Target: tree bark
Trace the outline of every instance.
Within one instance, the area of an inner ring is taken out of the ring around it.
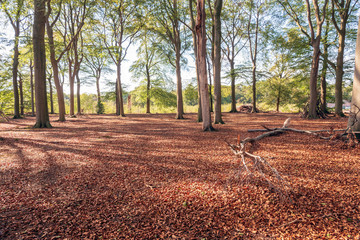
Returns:
[[[117,66],[117,96],[119,105],[119,109],[117,109],[117,115],[119,115],[123,117],[125,117],[124,108],[123,97],[121,83],[121,61],[118,61]]]
[[[81,84],[79,76],[79,72],[78,70],[76,74],[77,86],[77,114],[81,114],[82,113],[81,108],[81,94],[80,90]]]
[[[207,78],[206,54],[206,38],[205,19],[206,17],[204,0],[197,0],[197,19],[196,26],[197,44],[198,54],[197,52],[198,60],[198,65],[200,85],[201,99],[203,123],[202,126],[203,131],[210,131],[214,130],[211,123],[211,118],[209,98],[209,94]]]
[[[232,59],[230,62],[230,69],[231,87],[231,113],[236,113],[237,111],[236,106],[236,102],[235,83],[235,75],[234,62]]]
[[[193,4],[192,6],[193,0],[189,0],[189,4],[190,16],[192,32],[193,43],[193,47],[195,59],[195,63],[196,75],[198,90],[198,117],[197,121],[200,122],[202,122],[202,115],[201,100],[200,83],[199,78],[198,61],[197,57],[198,58],[197,54],[198,50],[197,45],[197,38],[195,29],[196,25],[193,12]]]
[[[23,88],[23,80],[20,74],[19,75],[19,85],[20,101],[20,114],[23,115],[24,115],[24,103]]]
[[[146,113],[149,114],[150,114],[150,93],[151,81],[150,76],[149,67],[150,66],[146,65],[146,69],[147,81],[146,98]]]
[[[222,124],[224,123],[222,119],[221,112],[221,12],[223,4],[223,0],[216,0],[215,2],[214,13],[214,49],[214,64],[213,68],[214,74],[214,98],[215,102],[214,107],[214,123],[217,124]]]
[[[19,118],[21,118],[20,111],[19,95],[18,84],[18,75],[19,55],[19,46],[20,26],[20,21],[21,20],[17,19],[15,25],[14,24],[15,36],[14,53],[13,60],[12,75],[13,79],[13,83],[14,101],[14,119]]]
[[[34,98],[34,85],[33,72],[33,68],[34,68],[32,59],[30,59],[30,65],[29,63],[30,71],[30,84],[31,98],[31,102],[32,116],[35,116]]]
[[[181,61],[181,42],[179,24],[177,8],[177,0],[173,0],[173,2],[176,19],[174,19],[173,31],[174,35],[175,54],[176,58],[175,63],[176,61],[176,67],[177,87],[177,110],[176,119],[183,119],[184,110],[183,109],[183,102],[182,89],[181,68],[180,59]]]
[[[45,13],[45,0],[34,0],[34,13],[33,36],[34,65],[35,80],[36,114],[36,122],[33,128],[51,127],[49,119],[48,108],[47,103],[46,80],[46,59],[45,52],[46,54],[44,37],[45,33],[45,20],[46,22]]]
[[[344,59],[345,39],[346,34],[345,27],[342,26],[343,29],[339,32],[339,36],[338,43],[339,43],[337,59],[336,71],[335,92],[335,114],[339,116],[344,116],[344,114],[342,110],[343,102],[343,93],[342,89],[343,79],[344,69],[343,71]]]
[[[51,79],[51,77],[49,77],[48,80],[49,84],[50,100],[50,113],[53,114],[54,114],[54,108],[53,93],[53,89]]]
[[[70,91],[70,117],[75,117],[74,102],[74,91],[75,77],[73,73],[73,61],[72,61],[69,56],[68,61],[68,73],[69,77]]]
[[[317,106],[317,100],[318,96],[317,89],[317,83],[319,64],[319,60],[321,52],[320,51],[320,45],[321,35],[317,35],[319,36],[314,40],[312,45],[313,47],[313,53],[311,69],[310,76],[310,82],[309,84],[310,88],[310,92],[309,113],[309,118],[318,118],[318,114],[316,110]]]
[[[360,17],[359,17],[357,37],[355,55],[355,68],[354,73],[353,88],[352,95],[351,110],[351,114],[348,122],[348,126],[349,128],[350,126],[353,131],[360,131],[360,115],[359,110],[360,112],[360,78]],[[356,135],[358,139],[360,139],[360,135],[358,132]]]
[[[65,117],[65,103],[64,99],[63,88],[60,82],[59,73],[58,60],[56,59],[55,50],[55,45],[54,41],[53,30],[47,18],[46,25],[49,44],[50,59],[53,70],[53,74],[54,82],[56,87],[58,103],[59,111],[59,121],[63,122],[66,120]]]

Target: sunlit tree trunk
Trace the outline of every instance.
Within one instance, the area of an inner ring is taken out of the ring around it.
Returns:
[[[198,66],[200,83],[201,97],[202,112],[203,122],[203,131],[209,131],[214,130],[211,123],[211,118],[209,98],[208,84],[207,80],[206,57],[206,38],[205,19],[206,17],[204,0],[197,0],[197,14],[196,31],[197,39],[198,55],[197,53],[198,59]]]
[[[45,0],[34,0],[34,13],[33,36],[34,65],[35,81],[36,109],[36,122],[34,126],[36,128],[51,127],[49,119],[48,108],[47,103],[46,80],[46,59],[45,52],[46,54],[44,37],[45,33],[45,20],[46,22],[45,13]]]
[[[33,68],[34,68],[32,59],[30,59],[30,65],[29,63],[30,73],[30,84],[31,98],[31,102],[32,116],[35,116],[35,112],[34,99],[34,85],[33,72]]]
[[[213,64],[214,64],[213,68],[214,74],[214,98],[215,102],[214,107],[214,123],[217,124],[221,123],[222,124],[224,123],[222,119],[221,112],[221,12],[223,4],[223,0],[215,0],[214,15],[214,60]]]

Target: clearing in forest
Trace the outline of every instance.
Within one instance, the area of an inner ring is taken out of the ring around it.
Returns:
[[[280,127],[290,115],[293,128],[312,130],[346,128],[346,118],[331,118],[323,120],[305,120],[291,114],[232,114],[224,113],[223,118],[226,124],[214,126],[220,131],[212,132],[202,132],[195,114],[185,114],[186,120],[175,120],[173,114],[141,115],[128,115],[125,119],[110,115],[93,115],[70,119],[64,123],[54,121],[56,117],[51,117],[53,129],[31,129],[36,119],[29,117],[0,124],[0,239],[7,239],[109,239],[132,238],[139,239],[178,238],[183,239],[299,238],[360,239],[360,162],[359,147],[350,148],[340,142],[323,140],[310,135],[290,132],[264,139],[257,143],[253,153],[267,158],[289,183],[292,189],[290,195],[292,202],[282,201],[277,194],[261,183],[254,181],[247,185],[241,184],[239,174],[240,160],[235,157],[225,141],[236,143],[239,134],[242,139],[256,136],[261,133],[248,133],[248,129],[260,128],[264,125],[270,128]]]

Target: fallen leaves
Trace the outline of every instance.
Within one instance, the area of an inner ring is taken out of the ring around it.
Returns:
[[[33,238],[50,239],[110,239],[131,238],[142,239],[171,238],[178,239],[301,238],[358,239],[360,230],[360,165],[359,148],[343,148],[337,143],[330,143],[313,137],[287,133],[261,141],[254,152],[264,157],[291,182],[293,204],[279,201],[278,196],[260,184],[240,185],[236,175],[240,164],[223,142],[224,138],[235,143],[239,134],[241,138],[255,137],[246,130],[264,125],[274,127],[281,125],[289,114],[224,114],[223,118],[227,125],[221,125],[221,132],[202,133],[195,114],[185,115],[189,119],[182,121],[174,120],[172,115],[129,115],[126,119],[113,116],[91,116],[85,119],[71,119],[64,123],[53,122],[54,129],[44,130],[33,130],[26,128],[34,123],[33,118],[15,120],[0,125],[1,134],[0,149],[0,239],[29,239]],[[332,119],[307,121],[292,115],[292,124],[295,128],[318,130],[334,126],[342,129],[346,124],[346,119]]]

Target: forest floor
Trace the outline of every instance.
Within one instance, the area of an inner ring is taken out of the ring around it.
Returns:
[[[123,119],[113,115],[92,115],[69,119],[64,123],[56,122],[56,116],[51,116],[52,129],[31,129],[36,119],[29,117],[0,124],[0,239],[170,239],[360,239],[360,147],[350,148],[340,142],[323,140],[313,136],[290,132],[260,140],[254,153],[265,157],[288,181],[292,189],[289,193],[290,201],[281,199],[278,195],[260,183],[244,185],[239,180],[239,161],[224,142],[236,143],[238,134],[243,138],[256,136],[261,133],[248,133],[247,129],[260,129],[262,124],[271,127],[281,127],[285,119],[291,115],[293,128],[313,130],[336,128],[346,128],[346,118],[304,120],[293,114],[234,114],[224,113],[225,125],[216,125],[217,132],[202,132],[195,114],[185,114],[186,120],[174,120],[174,114],[130,115]]]

